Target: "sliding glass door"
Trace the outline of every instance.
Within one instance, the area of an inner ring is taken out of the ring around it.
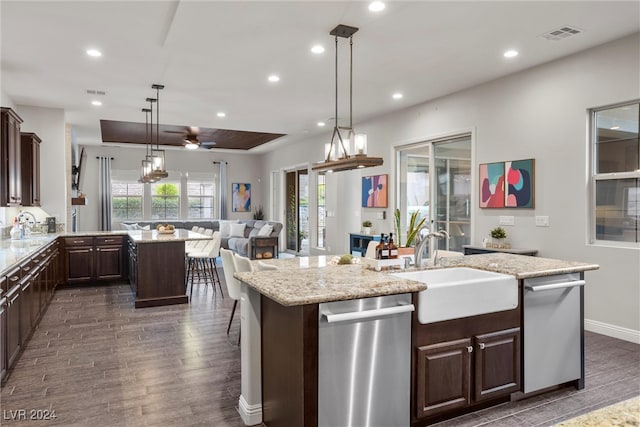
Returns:
[[[401,227],[402,231],[401,242],[405,239],[408,224],[412,215],[417,211],[417,221],[423,218],[430,231],[446,230],[450,235],[451,239],[439,241],[439,248],[462,252],[462,246],[470,241],[471,201],[471,139],[469,134],[464,136],[420,143],[397,148],[398,169],[399,173],[398,204],[401,214]]]
[[[286,218],[286,248],[288,251],[302,255],[309,255],[309,176],[307,168],[286,172],[285,182],[286,204],[285,208]]]

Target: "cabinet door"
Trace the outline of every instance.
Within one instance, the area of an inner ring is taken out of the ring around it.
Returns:
[[[471,345],[471,339],[466,338],[458,340],[440,343],[417,348],[416,391],[416,416],[420,418],[467,406],[470,399],[470,387],[471,353],[473,349]]]
[[[475,362],[475,393],[474,397],[476,401],[498,397],[520,390],[520,374],[521,370],[520,359],[520,328],[514,328],[474,337],[476,351]]]
[[[39,137],[33,133],[21,133],[21,172],[22,206],[40,206],[40,185],[39,178],[40,152],[39,145],[41,141]]]
[[[82,283],[91,282],[93,279],[93,248],[90,246],[83,246],[73,247],[65,247],[65,267],[66,283]]]
[[[20,342],[23,347],[25,345],[34,325],[32,315],[34,294],[33,285],[33,278],[30,273],[28,274],[21,279],[21,293],[20,300],[21,298],[20,321]]]
[[[6,296],[3,296],[0,300],[0,381],[3,381],[6,375],[7,369],[7,355],[6,351],[7,347],[7,332],[6,327],[7,323],[6,318],[7,315],[6,310],[7,304],[7,300]],[[0,279],[0,289],[6,290],[6,277],[2,276]],[[4,292],[3,291],[3,295],[6,295]]]
[[[15,206],[21,204],[21,160],[20,151],[21,146],[20,127],[21,119],[13,110],[4,107],[0,109],[0,178],[0,206]]]
[[[13,364],[21,348],[20,325],[21,288],[19,282],[16,285],[10,288],[7,294],[7,323],[6,327],[7,333],[7,348],[6,352],[7,356],[7,367],[10,368]]]
[[[122,246],[98,246],[96,249],[96,279],[101,280],[115,280],[123,278],[123,250]]]

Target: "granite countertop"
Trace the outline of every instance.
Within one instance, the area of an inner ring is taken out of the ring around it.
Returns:
[[[489,253],[456,257],[443,258],[441,262],[442,267],[466,267],[495,272],[513,275],[518,279],[524,279],[569,273],[573,273],[599,269],[599,265],[586,263],[512,254],[502,253]]]
[[[144,243],[174,241],[203,240],[211,239],[212,237],[186,230],[180,229],[176,229],[176,233],[167,235],[159,234],[155,231],[122,230],[108,231],[76,232],[67,232],[44,234],[33,234],[29,237],[21,240],[14,240],[8,239],[0,240],[0,275],[4,275],[12,268],[23,260],[35,254],[38,250],[59,237],[107,236],[114,235],[128,235],[137,243]]]
[[[364,265],[357,264],[347,265],[337,265],[333,263],[331,257],[319,256],[288,259],[273,259],[265,262],[279,266],[279,270],[259,271],[235,273],[234,276],[264,295],[284,306],[292,306],[371,297],[421,291],[427,289],[427,286],[419,282],[401,279],[367,269]],[[294,274],[291,270],[298,270]]]
[[[235,273],[234,276],[264,295],[285,306],[301,305],[420,291],[427,289],[423,283],[391,277],[385,272],[376,272],[367,268],[363,265],[335,265],[335,257],[314,256],[297,258],[261,260],[263,262],[277,266],[280,270],[258,271],[257,260],[252,261],[255,271],[251,272]],[[441,268],[466,267],[513,275],[518,279],[523,279],[560,274],[580,272],[598,269],[599,265],[585,263],[502,253],[490,253],[457,257],[443,258]]]

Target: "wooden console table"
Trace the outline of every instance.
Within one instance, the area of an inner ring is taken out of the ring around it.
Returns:
[[[251,259],[264,259],[264,253],[269,252],[271,253],[271,258],[278,258],[278,237],[270,237],[266,238],[262,237],[258,239],[252,239],[250,244],[251,248],[249,253]],[[258,254],[260,254],[260,258],[256,258]]]

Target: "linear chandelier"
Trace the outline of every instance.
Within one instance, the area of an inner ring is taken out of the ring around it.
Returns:
[[[156,98],[146,98],[146,101],[150,103],[150,108],[143,108],[142,111],[146,114],[145,129],[145,157],[141,163],[141,174],[138,181],[142,183],[150,183],[158,181],[169,176],[165,164],[165,151],[160,149],[159,144],[159,90],[164,89],[164,85],[154,84],[151,87],[156,90]],[[156,148],[153,147],[153,104],[156,103]],[[151,119],[149,123],[149,115]]]
[[[356,134],[353,127],[353,111],[352,107],[353,89],[353,36],[359,29],[355,27],[340,24],[329,33],[335,37],[335,119],[331,142],[325,145],[325,160],[314,164],[311,170],[331,172],[343,171],[383,165],[383,158],[367,156],[367,136],[363,134]],[[339,126],[338,119],[338,37],[349,38],[350,50],[349,83],[349,126]],[[342,138],[341,130],[347,130],[347,138]]]

